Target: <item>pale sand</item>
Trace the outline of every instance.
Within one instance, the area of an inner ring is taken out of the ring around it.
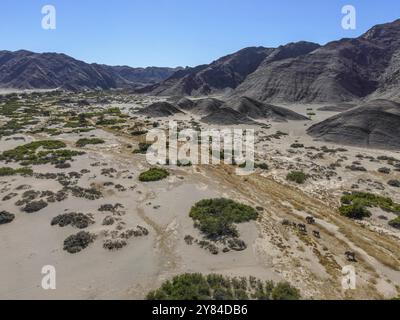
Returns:
[[[375,156],[388,155],[400,158],[399,153],[345,146],[348,151],[332,155],[327,154],[323,159],[310,159],[303,148],[289,153],[290,145],[297,140],[307,146],[337,146],[315,141],[305,133],[308,126],[335,113],[316,111],[317,115],[310,121],[271,123],[271,129],[256,129],[259,140],[280,130],[289,134],[279,140],[259,141],[257,159],[268,163],[272,169],[266,172],[258,171],[250,177],[239,177],[230,172],[228,168],[207,166],[184,168],[171,168],[171,175],[167,180],[154,183],[140,183],[137,178],[139,173],[149,167],[143,156],[131,154],[128,144],[138,144],[134,138],[99,130],[81,134],[66,134],[51,138],[63,140],[71,147],[78,138],[94,136],[104,139],[107,144],[86,147],[87,154],[72,162],[72,168],[59,170],[47,165],[34,167],[35,172],[68,172],[88,169],[92,171],[80,178],[79,185],[87,188],[93,183],[99,186],[108,181],[125,186],[127,191],[119,192],[113,187],[101,187],[105,197],[94,202],[70,196],[66,201],[52,204],[38,213],[26,214],[14,205],[20,196],[1,203],[1,209],[16,213],[16,218],[12,223],[0,226],[0,254],[3,258],[0,264],[0,299],[142,299],[149,290],[157,288],[163,281],[184,272],[220,273],[233,276],[254,276],[267,280],[288,280],[299,288],[306,298],[341,298],[350,297],[367,299],[396,296],[396,285],[400,285],[399,272],[383,263],[390,256],[399,262],[399,252],[389,252],[398,244],[399,232],[377,218],[383,212],[377,211],[372,218],[360,224],[347,221],[333,211],[341,194],[360,179],[381,182],[385,187],[384,191],[374,190],[400,202],[400,195],[395,189],[385,186],[388,179],[400,178],[399,171],[388,176],[375,172],[382,164],[362,160],[362,164],[368,169],[368,173],[350,172],[344,168],[355,160],[358,153]],[[240,225],[241,238],[249,245],[245,251],[214,255],[195,245],[188,246],[183,239],[188,234],[201,238],[188,215],[191,206],[199,200],[214,197],[228,197],[255,206],[259,205],[265,208],[260,221]],[[96,211],[100,205],[122,203],[127,214],[121,217],[129,229],[138,225],[145,226],[151,232],[147,237],[133,238],[128,241],[128,246],[119,251],[111,252],[103,249],[104,231],[114,228],[101,226],[101,221],[109,214]],[[62,250],[63,239],[79,231],[71,227],[50,227],[52,217],[65,212],[74,211],[93,214],[96,221],[88,230],[99,235],[96,241],[80,253],[72,255]],[[359,275],[359,289],[353,293],[341,292],[340,268],[348,264],[343,253],[349,249],[355,250],[362,259],[356,265]],[[57,181],[15,177],[1,177],[0,182],[1,198],[12,192],[23,193],[14,189],[23,184],[31,185],[34,190],[58,190],[62,187]],[[308,229],[321,231],[322,237],[318,240],[300,235],[293,230],[283,227],[281,223],[284,218],[303,223],[309,213],[317,217],[317,225]],[[54,265],[57,271],[57,290],[47,292],[41,288],[41,270],[44,265]],[[286,182],[285,178],[290,166],[315,174],[315,178],[300,187]],[[337,176],[328,181],[323,177],[324,167],[337,160],[339,156],[347,156],[341,168],[336,168]],[[44,136],[29,136],[25,141],[1,140],[0,152]],[[116,104],[128,112],[132,105],[140,106],[158,99],[145,97],[145,102]],[[112,168],[119,170],[113,179],[100,174],[101,168]],[[306,115],[309,106],[288,106],[293,110]],[[366,183],[360,183],[360,189],[373,188]],[[191,115],[178,117],[183,121],[189,120]],[[168,119],[162,119],[162,128],[168,125]],[[96,162],[107,165],[95,167],[89,165]]]

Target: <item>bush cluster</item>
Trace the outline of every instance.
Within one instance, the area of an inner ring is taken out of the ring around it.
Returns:
[[[400,229],[400,217],[396,217],[396,218],[390,221],[389,220],[389,225],[397,229]]]
[[[29,176],[33,174],[33,170],[30,168],[26,168],[26,167],[14,169],[9,167],[3,167],[1,168],[0,169],[0,176],[12,176],[16,175]]]
[[[139,154],[146,154],[148,150],[148,149],[153,145],[149,143],[139,143],[139,148],[135,150],[134,149],[134,153]]]
[[[66,147],[65,143],[61,141],[51,140],[45,140],[43,141],[38,141],[23,145],[17,147],[13,149],[5,151],[0,155],[0,160],[4,161],[13,162],[18,162],[23,166],[44,164],[49,163],[54,164],[71,160],[75,156],[84,154],[81,152],[62,149]],[[38,149],[44,149],[39,151]]]
[[[341,201],[342,205],[339,209],[340,213],[344,216],[355,219],[362,219],[365,217],[371,217],[371,212],[367,208],[377,207],[387,212],[400,213],[400,204],[395,203],[392,199],[370,193],[364,192],[352,192],[354,193],[342,195]]]
[[[81,138],[83,139],[79,139],[76,143],[76,146],[79,147],[85,147],[87,145],[94,145],[101,144],[105,143],[105,141],[101,139],[97,138]]]
[[[300,171],[290,171],[292,172],[288,173],[286,178],[289,182],[290,181],[294,182],[298,184],[303,184],[308,178],[308,177],[304,172]]]
[[[142,182],[149,182],[158,181],[166,178],[169,176],[169,172],[167,170],[160,168],[152,168],[147,171],[140,174],[139,179]]]
[[[251,207],[234,201],[229,199],[222,198],[218,199],[206,199],[197,203],[192,207],[189,215],[195,222],[195,227],[198,227],[209,239],[217,239],[224,236],[237,237],[239,236],[238,231],[234,223],[241,223],[257,219],[258,215],[257,211]]]
[[[150,292],[146,295],[148,300],[247,300],[251,299],[260,300],[299,300],[301,296],[298,290],[286,282],[281,282],[276,284],[271,281],[262,281],[254,277],[244,278],[233,278],[215,274],[204,275],[197,273],[177,275],[171,280],[165,281],[159,289]]]

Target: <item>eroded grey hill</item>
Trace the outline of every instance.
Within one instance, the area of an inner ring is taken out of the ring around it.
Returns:
[[[266,120],[276,122],[285,122],[289,120],[308,120],[310,119],[295,112],[285,108],[263,103],[247,97],[242,97],[236,100],[224,101],[213,98],[208,98],[192,100],[187,98],[182,98],[176,102],[176,107],[183,111],[202,116],[201,121],[205,123],[218,125],[257,124],[257,120]]]
[[[237,125],[241,124],[250,125],[255,125],[258,123],[245,115],[231,108],[227,107],[223,107],[206,116],[201,119],[202,122],[213,125]]]
[[[137,114],[143,115],[151,117],[168,117],[176,114],[183,113],[182,111],[178,109],[173,105],[167,102],[156,102],[138,111]]]
[[[392,101],[380,99],[371,101],[358,107],[334,116],[314,125],[308,129],[308,134],[319,140],[345,145],[353,145],[363,147],[386,149],[400,149],[400,104]]]
[[[202,116],[205,116],[220,109],[223,106],[224,102],[218,99],[212,98],[207,98],[195,100],[191,100],[186,98],[184,98],[177,102],[177,107],[184,111],[189,111],[194,114]]]
[[[269,104],[263,103],[259,101],[246,97],[241,97],[239,98],[227,103],[231,108],[251,118],[256,119],[265,119],[274,121],[279,122],[284,122],[290,120],[309,120],[309,118],[288,109]]]
[[[328,105],[318,108],[318,111],[325,111],[338,112],[342,112],[347,111],[357,106],[356,104],[348,103],[337,103],[339,104],[329,105]]]

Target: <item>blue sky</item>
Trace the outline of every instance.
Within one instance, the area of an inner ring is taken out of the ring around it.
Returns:
[[[12,50],[25,49],[37,52],[62,52],[81,60],[116,65],[145,66],[192,66],[209,62],[247,46],[276,46],[294,41],[305,40],[317,42],[321,44],[344,37],[356,37],[376,24],[388,22],[400,18],[400,0],[221,0],[45,0],[0,0],[0,50]],[[48,4],[54,5],[57,10],[57,29],[50,31],[41,29],[42,7]],[[341,8],[348,4],[355,6],[357,13],[357,30],[344,30],[341,26],[342,13]]]

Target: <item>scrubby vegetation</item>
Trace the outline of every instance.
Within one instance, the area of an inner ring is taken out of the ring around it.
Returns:
[[[350,194],[345,194],[341,199],[342,206],[339,209],[340,213],[345,216],[350,218],[357,219],[361,219],[365,217],[370,217],[371,215],[370,211],[367,208],[377,207],[387,212],[400,213],[400,204],[395,203],[391,198],[385,197],[365,192],[354,192]]]
[[[298,184],[303,184],[308,178],[308,177],[304,172],[300,171],[290,171],[292,172],[288,173],[286,178],[289,182],[290,181],[294,182]]]
[[[138,149],[134,150],[134,153],[139,154],[146,154],[148,150],[151,146],[153,144],[147,143],[139,143],[139,145]]]
[[[272,295],[271,293],[272,300],[299,300],[301,297],[299,291],[288,283],[289,282],[279,282],[272,290]]]
[[[348,218],[361,220],[362,219],[371,216],[371,212],[366,208],[362,201],[356,200],[350,204],[346,205],[343,205],[339,208],[340,214]]]
[[[389,212],[400,213],[400,204],[395,203],[391,198],[385,197],[370,193],[366,192],[352,192],[354,193],[344,195],[340,201],[344,204],[350,204],[356,200],[360,200],[367,207],[378,207],[385,211]]]
[[[382,167],[383,168],[379,168],[378,171],[379,172],[385,174],[389,174],[391,173],[391,169],[390,168]]]
[[[393,180],[388,181],[388,185],[393,187],[400,188],[400,180],[397,180],[393,179]]]
[[[286,282],[282,282],[275,285],[272,281],[262,281],[254,277],[244,278],[232,278],[216,274],[205,275],[195,273],[191,274],[183,274],[175,277],[171,280],[164,282],[160,288],[147,294],[147,300],[247,300],[251,299],[258,300],[299,300],[301,297],[298,290]]]
[[[147,134],[149,132],[146,130],[135,130],[131,132],[131,135],[134,136],[139,136]]]
[[[51,224],[52,226],[57,225],[61,227],[64,227],[70,225],[79,229],[84,229],[88,227],[90,225],[94,223],[93,219],[89,216],[85,214],[81,213],[72,212],[70,213],[62,214],[57,216],[52,219]]]
[[[260,169],[263,170],[269,170],[269,167],[267,163],[256,163],[255,167]]]
[[[43,109],[33,104],[25,102],[23,103],[17,95],[10,95],[8,96],[2,96],[1,101],[5,103],[0,103],[0,115],[8,118],[4,124],[0,125],[0,138],[3,137],[9,136],[26,131],[28,127],[39,123],[39,120],[34,117],[43,115]]]
[[[94,145],[101,144],[105,143],[105,141],[101,139],[97,138],[81,138],[83,139],[79,139],[76,143],[76,146],[79,147],[85,147],[87,145]]]
[[[92,187],[90,188],[83,188],[79,186],[73,186],[68,188],[72,193],[73,196],[79,198],[84,198],[92,201],[95,200],[102,198],[103,196],[102,192]]]
[[[30,168],[26,168],[26,167],[15,169],[8,167],[3,167],[1,168],[0,169],[0,176],[12,176],[16,175],[29,176],[33,174],[33,170]]]
[[[0,225],[5,224],[11,223],[15,218],[15,215],[10,213],[6,211],[1,211],[0,214]]]
[[[200,201],[193,206],[190,212],[190,216],[195,222],[195,227],[199,228],[209,239],[217,239],[224,236],[233,237],[239,237],[238,231],[234,223],[241,223],[257,219],[258,215],[257,211],[249,206],[239,203],[229,199],[221,198],[219,199],[208,199]]]
[[[169,176],[169,172],[167,170],[160,168],[152,168],[147,171],[140,174],[139,179],[139,180],[143,182],[147,182],[158,181],[166,178]]]
[[[64,250],[72,254],[78,253],[84,249],[91,243],[95,240],[95,235],[92,234],[88,232],[82,231],[74,235],[69,236],[64,242]]]
[[[100,116],[99,120],[96,123],[96,125],[105,126],[114,125],[124,123],[127,121],[125,119],[117,118],[104,118],[104,116]]]
[[[19,146],[14,149],[3,152],[0,156],[0,160],[10,162],[18,162],[23,166],[44,164],[49,163],[55,164],[66,161],[71,160],[75,156],[82,155],[82,152],[73,151],[65,149],[62,149],[66,147],[64,142],[52,140],[46,140],[42,141],[38,141],[23,145]]]
[[[397,229],[400,229],[400,217],[396,217],[396,218],[391,220],[388,224],[393,227]]]
[[[269,168],[268,164],[264,163],[254,163],[254,168],[256,169],[258,168],[262,170],[269,170]],[[247,164],[247,162],[243,162],[243,163],[239,165],[239,168],[246,168]]]
[[[302,148],[304,148],[304,144],[298,143],[294,143],[289,147],[297,149]]]
[[[27,203],[21,210],[27,213],[34,213],[39,211],[47,207],[49,205],[44,200],[41,200],[37,201],[32,201]]]

